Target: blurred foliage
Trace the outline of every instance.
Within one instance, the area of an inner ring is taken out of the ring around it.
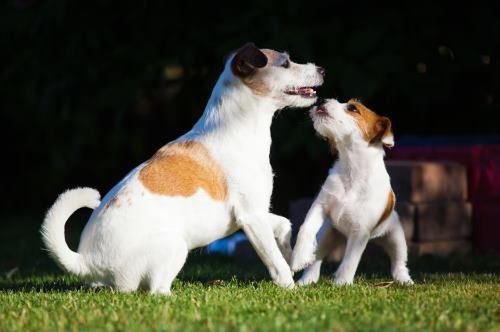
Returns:
[[[286,1],[218,2],[121,1],[113,2],[11,0],[0,3],[2,55],[0,55],[1,119],[4,126],[4,175],[1,185],[6,212],[41,212],[51,204],[58,193],[69,187],[86,185],[98,188],[103,194],[133,167],[148,158],[158,147],[189,130],[202,111],[221,69],[223,56],[249,40],[260,46],[288,51],[296,62],[312,61],[327,69],[327,82],[320,91],[323,96],[345,99],[358,96],[373,109],[391,118],[397,135],[499,133],[498,121],[500,76],[499,54],[500,36],[498,13],[493,5],[478,2],[463,8],[457,3],[449,6],[429,1],[395,4],[393,8],[373,3],[369,7],[353,1],[306,2],[295,0]],[[285,214],[289,199],[316,193],[330,163],[327,145],[316,137],[305,110],[286,110],[279,113],[273,127],[272,161],[277,175],[274,199],[275,209]]]

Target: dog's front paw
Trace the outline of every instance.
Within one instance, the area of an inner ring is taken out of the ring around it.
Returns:
[[[315,246],[311,243],[309,244],[303,244],[296,247],[293,251],[291,261],[291,270],[295,272],[302,270],[311,264],[315,260],[315,256],[314,254],[315,250]]]
[[[278,276],[278,277],[274,279],[274,283],[279,286],[283,288],[292,289],[295,287],[295,284],[291,274],[288,276]]]
[[[320,274],[315,271],[305,271],[303,275],[301,277],[297,282],[297,286],[305,286],[316,283],[318,282]]]

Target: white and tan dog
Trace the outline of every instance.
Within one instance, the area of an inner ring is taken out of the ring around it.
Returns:
[[[302,285],[318,282],[323,257],[332,250],[339,240],[339,232],[348,238],[343,259],[335,274],[335,284],[352,284],[359,261],[369,239],[375,239],[385,250],[391,258],[392,275],[396,282],[404,284],[413,284],[406,267],[407,249],[404,233],[397,214],[394,210],[395,196],[391,188],[390,179],[384,163],[384,145],[392,147],[394,143],[390,120],[371,111],[358,101],[352,100],[345,104],[333,99],[329,99],[312,108],[311,113],[316,131],[321,135],[327,138],[338,153],[338,157],[318,196],[313,203],[299,232],[297,242],[293,251],[291,267],[294,272],[307,267],[298,283]]]
[[[99,193],[94,189],[84,188],[69,190],[60,195],[48,212],[42,227],[43,239],[51,255],[60,266],[94,285],[109,285],[121,291],[133,291],[139,287],[148,289],[153,293],[169,294],[172,282],[184,264],[189,251],[243,229],[270,273],[274,282],[282,287],[293,287],[294,283],[288,263],[291,255],[290,238],[291,227],[287,219],[269,212],[273,183],[273,174],[269,159],[271,140],[270,127],[275,111],[287,107],[308,107],[316,101],[316,93],[313,88],[323,83],[324,70],[312,64],[299,64],[292,62],[287,54],[267,49],[260,49],[249,43],[238,50],[226,61],[225,68],[217,82],[202,116],[188,133],[163,147],[150,159],[134,169],[100,201]],[[95,209],[82,233],[77,254],[69,249],[64,239],[64,225],[72,213],[83,206]]]

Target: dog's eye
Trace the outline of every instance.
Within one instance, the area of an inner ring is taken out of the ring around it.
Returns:
[[[284,61],[281,65],[281,67],[285,68],[289,68],[290,66],[290,62],[288,59]]]
[[[352,112],[359,113],[359,111],[355,105],[353,104],[348,104],[346,108],[347,111]]]

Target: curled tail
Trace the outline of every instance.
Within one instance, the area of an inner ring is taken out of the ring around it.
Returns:
[[[100,195],[97,190],[90,188],[77,188],[66,191],[59,196],[47,213],[41,228],[42,239],[52,258],[62,267],[66,270],[77,275],[85,275],[88,271],[87,267],[84,262],[81,255],[71,250],[68,246],[65,240],[64,226],[69,217],[77,210],[83,207],[87,207],[93,209],[100,205]]]

